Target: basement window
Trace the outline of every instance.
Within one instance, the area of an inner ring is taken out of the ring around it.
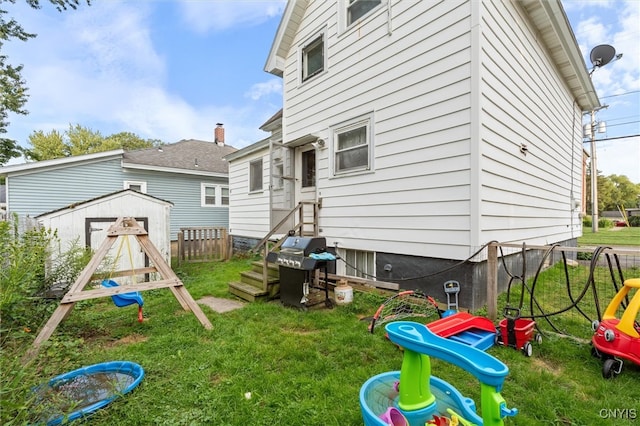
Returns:
[[[373,280],[375,279],[375,253],[373,252],[357,250],[345,249],[343,255],[342,255],[345,260],[345,275],[363,278]]]

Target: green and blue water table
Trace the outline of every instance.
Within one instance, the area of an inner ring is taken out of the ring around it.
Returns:
[[[443,418],[449,419],[451,424],[486,426],[503,426],[505,417],[517,415],[517,409],[507,409],[505,401],[500,393],[505,379],[508,374],[508,367],[498,359],[476,348],[438,336],[422,324],[409,321],[398,321],[386,325],[387,336],[390,340],[404,349],[402,366],[400,371],[387,372],[374,376],[364,383],[360,391],[360,404],[365,426],[421,426],[438,423]],[[478,379],[481,385],[481,416],[477,414],[474,400],[462,395],[457,389],[447,382],[431,375],[430,356],[435,357],[464,369]]]

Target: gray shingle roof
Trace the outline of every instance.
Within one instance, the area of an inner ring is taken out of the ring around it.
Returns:
[[[131,164],[151,166],[166,168],[183,169],[203,172],[228,173],[228,163],[222,157],[238,150],[230,145],[219,145],[213,142],[189,139],[191,140],[184,140],[171,144],[162,145],[161,151],[157,148],[150,148],[125,152],[123,159],[124,165]]]

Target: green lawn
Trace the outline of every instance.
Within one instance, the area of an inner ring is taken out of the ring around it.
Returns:
[[[615,246],[640,246],[640,227],[626,227],[604,228],[599,228],[598,232],[593,233],[591,228],[583,227],[583,236],[578,239],[579,246],[591,246],[595,245],[600,246],[610,245]]]
[[[372,315],[385,297],[369,293],[355,292],[352,304],[331,309],[313,309],[305,312],[281,306],[278,302],[245,304],[243,308],[222,314],[203,308],[213,325],[213,330],[205,330],[192,314],[184,311],[169,290],[144,291],[145,322],[137,323],[136,307],[116,308],[109,299],[80,302],[44,345],[34,362],[22,368],[18,362],[41,325],[28,324],[2,351],[2,405],[0,423],[7,425],[26,423],[39,408],[29,404],[30,389],[51,377],[86,365],[113,360],[129,360],[140,364],[145,370],[145,378],[137,389],[89,418],[84,424],[106,425],[362,425],[358,394],[363,383],[374,375],[400,369],[404,353],[386,339],[380,329],[374,336],[368,332],[365,318]],[[486,351],[506,363],[510,371],[502,392],[509,408],[517,407],[520,414],[505,421],[509,425],[636,425],[640,416],[640,367],[626,364],[622,374],[611,380],[601,378],[601,361],[591,356],[589,344],[547,333],[541,345],[534,344],[533,356],[529,358],[511,347],[495,346]],[[175,269],[195,299],[210,296],[232,298],[227,291],[227,283],[238,278],[240,271],[249,269],[250,260],[235,259],[229,262],[188,264]],[[480,385],[470,374],[441,360],[432,359],[432,374],[448,381],[480,405]]]

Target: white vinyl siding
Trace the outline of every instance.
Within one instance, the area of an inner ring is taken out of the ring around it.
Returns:
[[[390,252],[421,256],[468,257],[470,236],[471,52],[471,6],[465,1],[437,2],[392,2],[393,32],[390,37],[386,8],[374,8],[355,30],[337,34],[335,8],[321,2],[309,4],[297,37],[304,40],[312,36],[314,26],[327,21],[327,58],[330,68],[327,78],[313,80],[302,86],[297,85],[295,54],[288,58],[284,76],[284,143],[327,128],[330,138],[335,138],[333,131],[355,122],[344,122],[345,118],[356,120],[371,116],[371,125],[369,166],[376,173],[345,173],[338,178],[333,162],[335,139],[330,142],[330,148],[318,151],[317,189],[323,203],[320,222],[328,244],[357,250]]]
[[[323,203],[320,215],[321,228],[330,246],[432,257],[464,259],[487,241],[545,243],[570,240],[581,234],[580,218],[570,205],[571,195],[580,195],[582,163],[581,116],[557,70],[537,38],[518,2],[482,2],[463,0],[440,2],[415,1],[390,3],[385,7],[375,7],[350,28],[342,28],[347,2],[337,9],[327,2],[310,2],[292,45],[311,39],[319,25],[326,24],[327,77],[299,84],[299,54],[292,48],[283,68],[284,96],[283,141],[287,143],[321,131],[333,139],[328,149],[318,151],[317,192]],[[346,173],[337,178],[335,129],[348,117],[372,116],[370,167],[375,166],[375,173]],[[519,150],[521,142],[526,144],[530,151],[525,157]]]
[[[548,60],[547,54],[527,31],[528,21],[517,4],[481,2],[481,14],[483,18],[481,46],[484,53],[480,74],[482,78],[481,139],[482,151],[480,190],[483,196],[480,227],[487,240],[522,241],[533,244],[546,244],[578,237],[581,233],[581,222],[570,203],[572,193],[577,199],[581,193],[582,171],[582,147],[580,133],[581,119],[575,116],[580,114],[579,108],[571,107],[574,101],[567,92],[565,84],[557,75],[555,66]],[[520,151],[520,144],[528,145],[528,153],[524,156]],[[569,131],[572,127],[576,128],[573,134]]]
[[[270,231],[270,209],[269,205],[270,199],[270,191],[250,192],[247,183],[250,179],[251,164],[260,164],[262,168],[259,173],[266,179],[269,174],[269,164],[268,147],[249,155],[229,162],[229,194],[231,207],[229,211],[229,231],[231,235],[249,237],[261,239]]]

